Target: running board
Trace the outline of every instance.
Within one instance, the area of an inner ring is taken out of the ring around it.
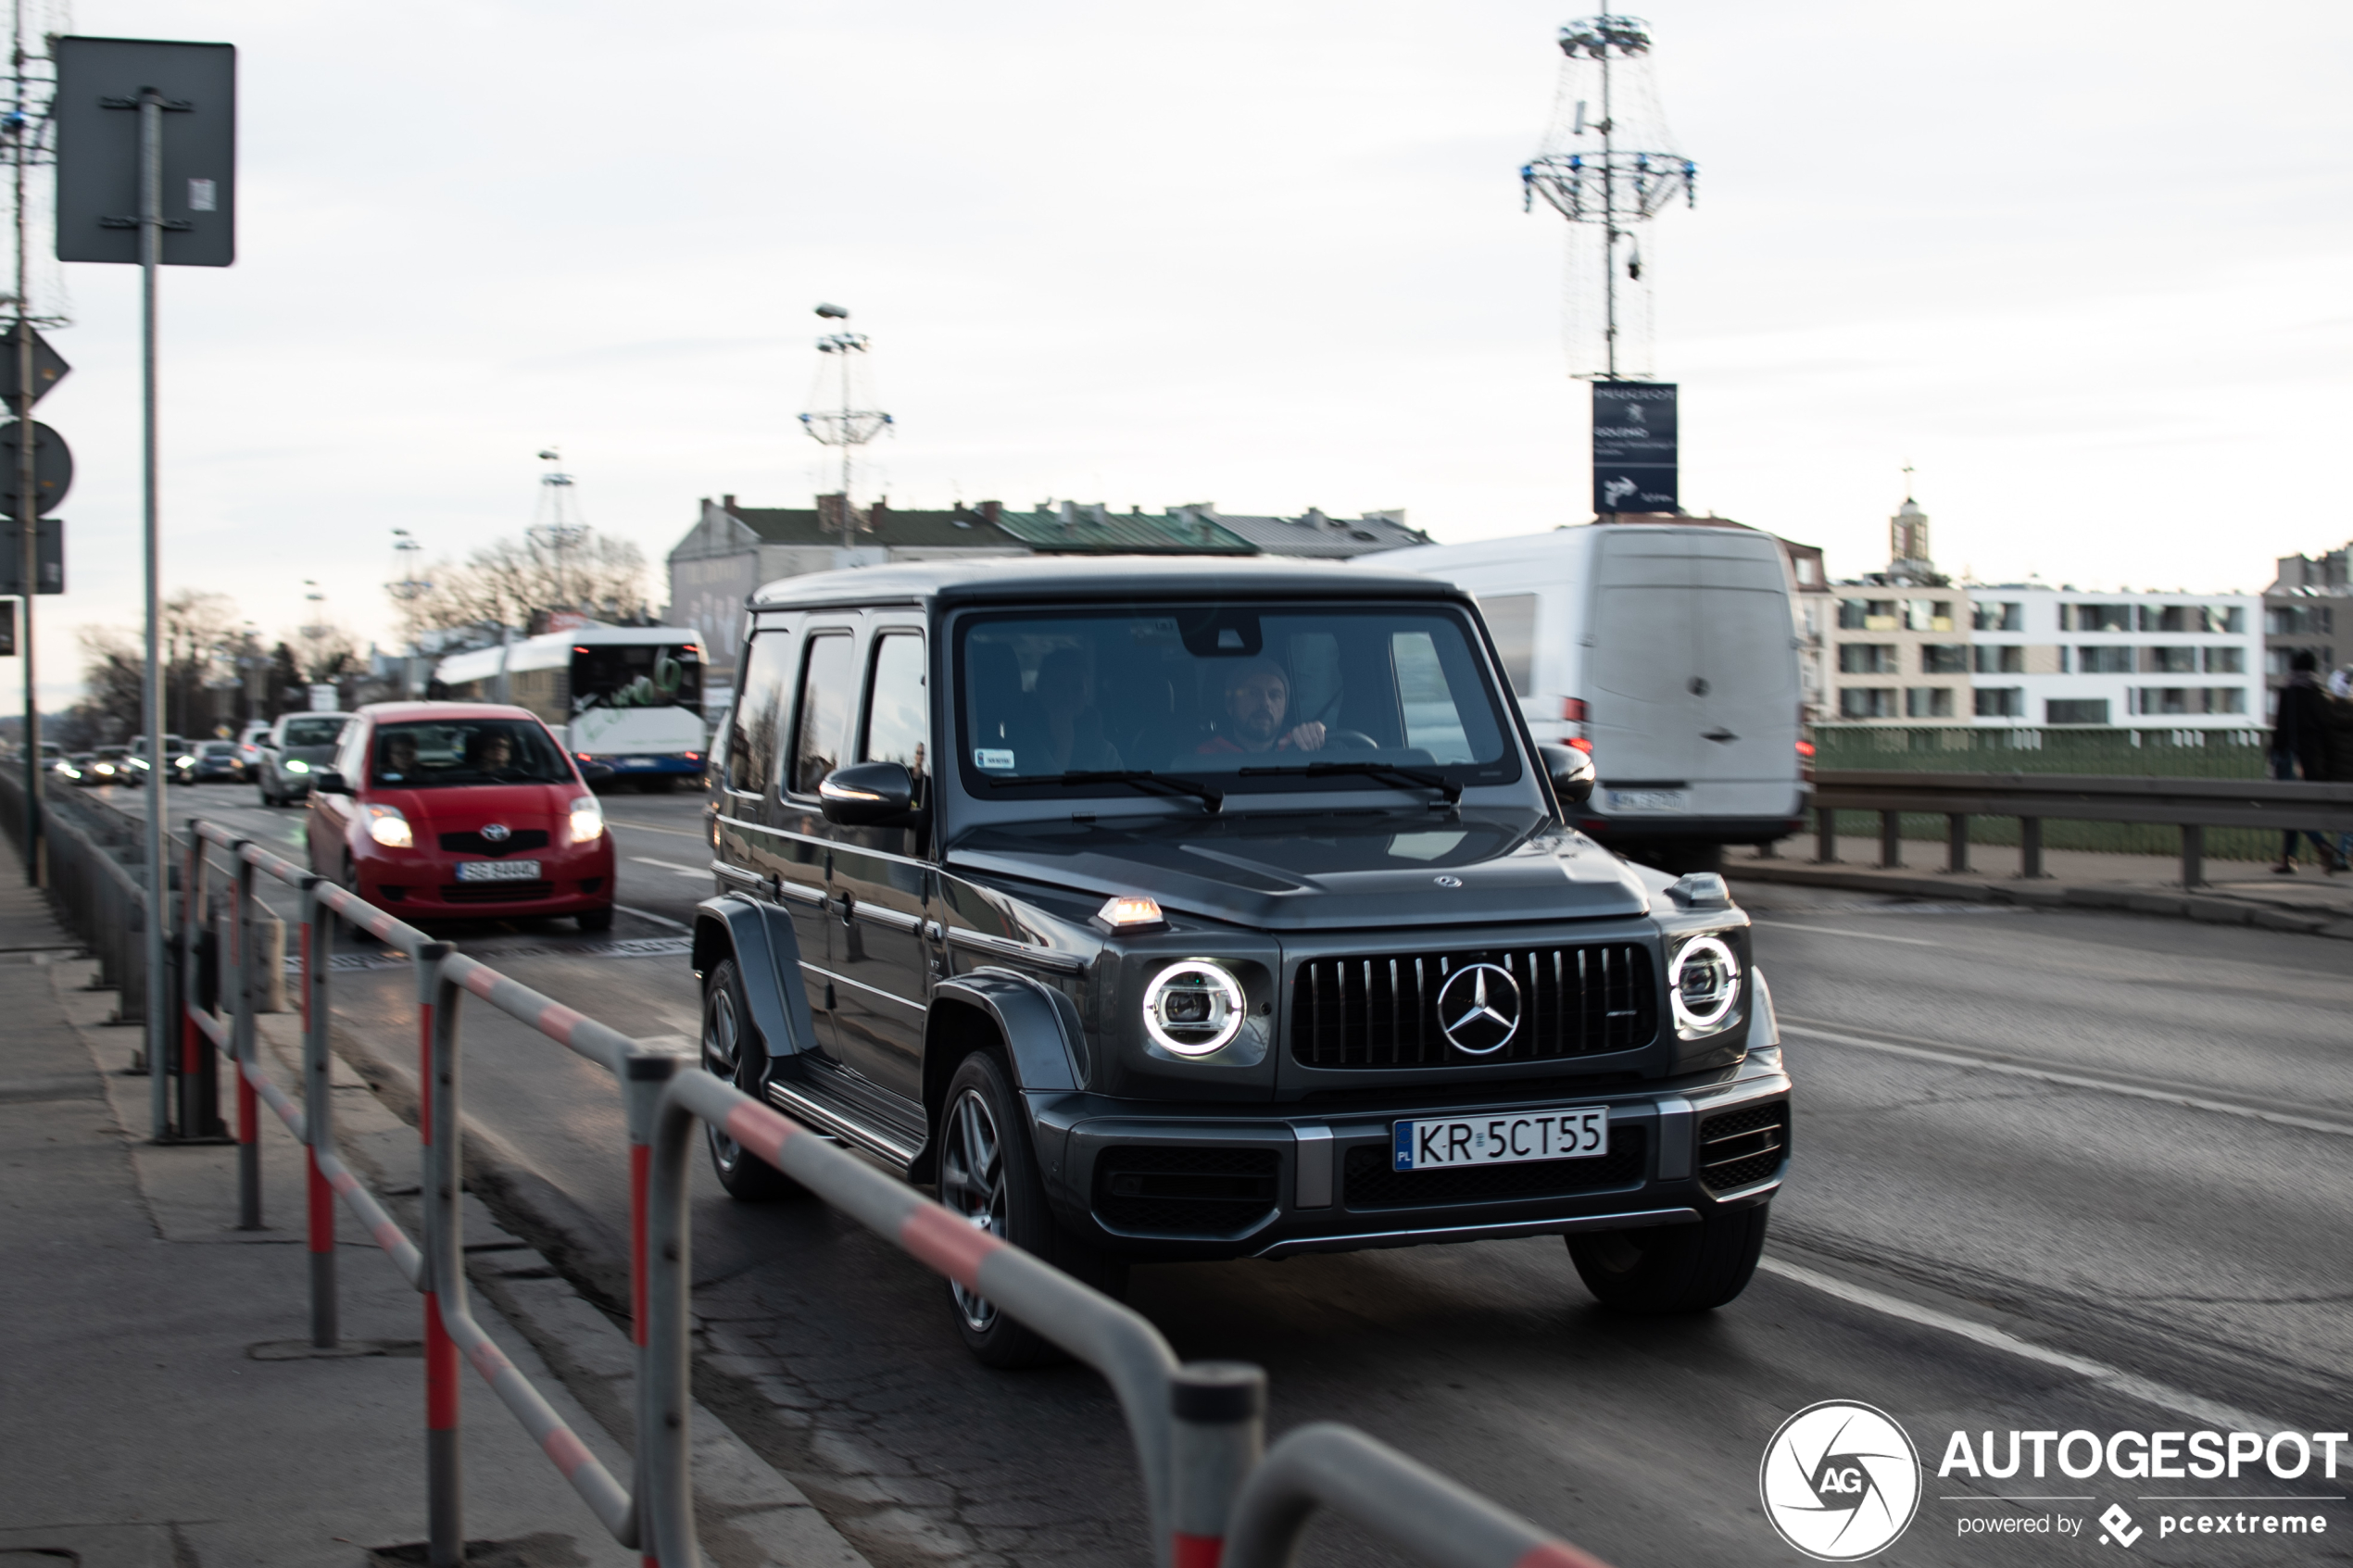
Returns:
[[[892,1167],[891,1173],[902,1179],[922,1150],[908,1148],[849,1119],[846,1115],[783,1084],[772,1082],[767,1086],[768,1097],[777,1108],[810,1124],[813,1131],[837,1138]]]

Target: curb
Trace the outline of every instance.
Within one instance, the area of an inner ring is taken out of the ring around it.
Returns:
[[[2015,905],[2038,909],[2089,909],[2133,913],[2353,940],[2353,918],[2307,913],[2225,897],[2082,884],[1982,884],[1941,877],[1886,874],[1809,865],[1743,862],[1725,868],[1730,880],[1856,890],[1942,900]]]

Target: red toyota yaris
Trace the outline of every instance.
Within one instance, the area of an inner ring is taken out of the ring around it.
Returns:
[[[463,917],[573,916],[585,932],[609,929],[614,914],[614,852],[598,801],[546,725],[525,709],[499,704],[399,703],[364,706],[344,732],[332,767],[312,774],[306,838],[311,869],[407,922]]]

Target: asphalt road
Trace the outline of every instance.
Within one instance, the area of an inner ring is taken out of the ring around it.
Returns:
[[[2353,1561],[2352,1476],[2200,1482],[1937,1477],[1951,1431],[2225,1429],[2347,1431],[2353,1404],[2353,945],[2137,917],[1931,906],[1793,888],[1748,890],[1798,1089],[1793,1175],[1777,1205],[1765,1269],[1740,1300],[1702,1319],[1629,1323],[1593,1307],[1555,1239],[1137,1270],[1130,1298],[1188,1357],[1248,1359],[1270,1371],[1274,1432],[1314,1418],[1349,1420],[1620,1564],[1801,1562],[1766,1526],[1756,1490],[1763,1447],[1786,1416],[1824,1399],[1864,1400],[1896,1417],[1931,1467],[1918,1517],[1886,1562],[2039,1563],[2101,1549],[2095,1514],[2117,1502],[2148,1527],[2159,1496],[2232,1497],[2259,1514],[2291,1495],[2330,1524],[2319,1539],[2136,1537],[2135,1555],[2161,1562],[2270,1563]],[[749,1439],[802,1482],[876,1563],[1146,1563],[1133,1462],[1107,1391],[1080,1369],[993,1374],[963,1357],[935,1278],[819,1206],[734,1206],[711,1185],[698,1202],[695,1268],[709,1341],[698,1388]],[[452,932],[467,950],[630,1033],[693,1035],[698,1002],[673,926],[708,890],[697,797],[610,796],[626,912],[610,935],[584,937],[560,922]],[[472,1119],[592,1215],[616,1250],[624,1193],[617,1101],[598,1071],[481,1010],[467,1019],[466,1096]],[[409,1050],[408,978],[389,968],[338,977],[338,1008],[366,1049]],[[173,793],[174,818],[198,811],[299,849],[300,811],[259,809],[247,790],[200,786]],[[2079,1537],[1961,1534],[1964,1519],[2054,1514],[2087,1520]],[[1378,1544],[1325,1527],[1307,1556],[1319,1564],[1396,1562]]]

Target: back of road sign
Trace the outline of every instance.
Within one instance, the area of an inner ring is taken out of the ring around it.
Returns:
[[[151,87],[162,95],[162,262],[167,265],[229,266],[234,259],[235,107],[236,53],[233,45],[70,36],[56,41],[57,81],[54,111],[57,125],[57,255],[62,260],[139,264],[141,94]]]
[[[38,583],[37,593],[44,595],[61,594],[65,591],[64,573],[63,526],[61,520],[47,516],[39,520],[36,540]],[[21,596],[20,571],[21,547],[18,521],[0,519],[0,595]]]
[[[38,403],[71,369],[40,333],[27,329],[34,352],[31,398]],[[15,325],[0,325],[0,402],[12,410],[18,395],[19,357]]]
[[[72,458],[66,443],[51,427],[34,420],[34,511],[36,515],[50,512],[69,489],[73,475]],[[18,494],[20,460],[19,422],[12,420],[0,425],[0,517],[16,518],[25,513]],[[0,345],[0,353],[6,352],[6,345]]]

